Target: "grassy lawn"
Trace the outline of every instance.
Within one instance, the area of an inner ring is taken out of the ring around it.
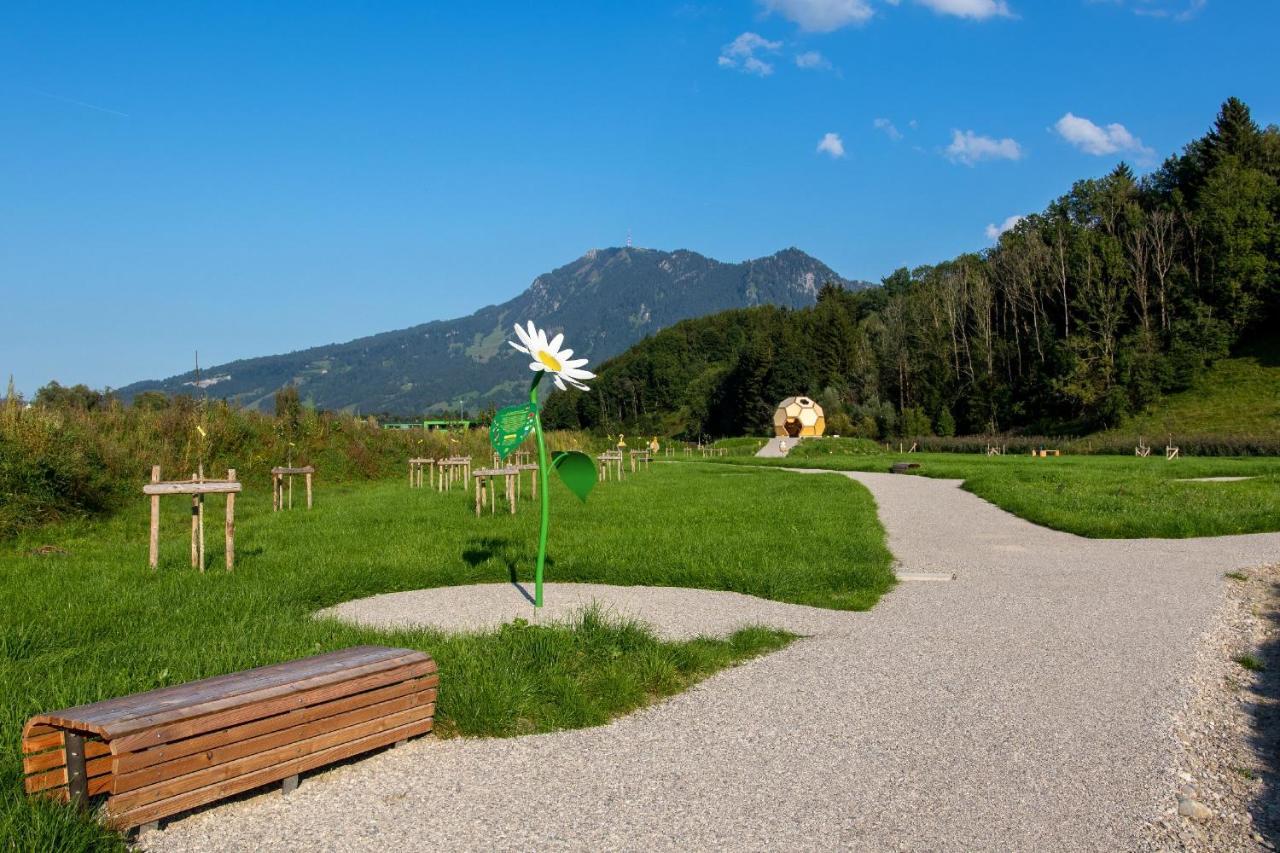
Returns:
[[[1175,436],[1192,434],[1247,435],[1280,438],[1280,343],[1259,343],[1232,358],[1219,360],[1188,390],[1169,396],[1149,411],[1129,418],[1120,428],[1100,435],[1119,434],[1128,438],[1142,434],[1152,446],[1163,446],[1167,433]]]
[[[764,464],[844,470],[886,472],[893,461],[920,462],[919,475],[964,480],[964,488],[1014,514],[1044,526],[1095,538],[1175,538],[1280,531],[1280,458],[1190,458],[1173,460],[1112,456],[1067,456],[1037,460],[1027,456],[990,457],[967,454],[884,454],[842,456],[810,455],[797,459],[767,460],[723,460],[730,464]],[[1192,483],[1179,480],[1212,476],[1243,476],[1257,479],[1231,483]]]
[[[589,614],[574,629],[515,625],[482,636],[447,636],[425,631],[378,632],[310,618],[317,608],[376,593],[530,576],[538,516],[527,499],[518,515],[474,517],[469,496],[410,490],[398,480],[337,488],[318,483],[316,509],[271,514],[267,494],[250,492],[237,503],[237,567],[232,575],[221,571],[220,498],[208,501],[211,570],[203,576],[188,568],[189,507],[180,498],[163,501],[161,569],[153,574],[146,566],[147,508],[144,499],[107,521],[47,528],[0,547],[0,848],[54,851],[119,847],[120,839],[64,808],[28,800],[21,791],[20,726],[30,714],[364,643],[379,643],[424,649],[439,661],[442,687],[436,716],[439,735],[503,736],[593,725],[685,688],[721,668],[785,645],[788,635],[765,629],[745,630],[728,639],[663,642],[637,626],[611,623]],[[656,465],[622,484],[602,483],[584,506],[555,482],[548,580],[684,586],[731,590],[792,602],[844,609],[867,609],[893,584],[888,553],[869,493],[846,481],[691,463]],[[802,543],[807,558],[799,563],[790,557]],[[56,546],[54,553],[33,554],[41,546]]]

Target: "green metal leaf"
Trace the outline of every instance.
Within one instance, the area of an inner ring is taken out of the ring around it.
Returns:
[[[551,465],[557,472],[564,483],[578,498],[584,502],[597,481],[597,473],[595,462],[587,454],[577,451],[561,451],[554,454]]]
[[[490,444],[503,460],[521,445],[535,426],[538,408],[531,404],[505,407],[497,411],[493,419],[490,430]]]

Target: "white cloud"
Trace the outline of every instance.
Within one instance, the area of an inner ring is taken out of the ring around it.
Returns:
[[[988,240],[992,242],[996,242],[1000,236],[1016,227],[1025,217],[1018,215],[1014,215],[1005,219],[1001,224],[997,225],[993,223],[986,226],[985,233]]]
[[[1128,6],[1137,15],[1149,17],[1167,19],[1179,22],[1184,22],[1196,17],[1207,5],[1208,0],[1112,0],[1117,5]]]
[[[952,143],[945,151],[946,156],[954,162],[970,166],[985,160],[1020,160],[1024,153],[1018,142],[1011,138],[996,139],[991,137],[976,134],[971,130],[964,131],[954,130]]]
[[[874,11],[869,0],[759,0],[761,6],[769,13],[776,13],[798,25],[803,30],[814,32],[830,32],[852,24],[862,24],[874,15]]]
[[[810,70],[828,70],[832,69],[832,63],[818,51],[808,51],[800,53],[795,56],[795,64],[800,68]]]
[[[776,13],[809,32],[830,32],[852,25],[864,24],[877,13],[871,0],[756,0],[766,13]],[[1008,0],[912,0],[917,4],[930,9],[938,14],[977,20],[985,20],[997,17],[1015,17],[1008,5]],[[1178,0],[1132,0],[1138,3],[1165,2],[1178,2]],[[898,7],[903,0],[883,0],[890,6]],[[1202,4],[1208,0],[1182,0],[1186,2]]]
[[[940,14],[972,19],[977,20],[983,20],[994,17],[1014,17],[1004,0],[915,0],[919,4],[925,6]]]
[[[745,32],[723,47],[717,62],[720,67],[736,69],[746,73],[762,76],[767,76],[773,73],[774,67],[772,63],[757,55],[761,53],[777,53],[782,46],[781,42],[768,40],[753,32]]]
[[[873,122],[873,127],[881,131],[892,140],[897,141],[902,139],[903,135],[894,124],[892,121],[886,118],[876,118]]]
[[[842,140],[837,133],[827,132],[823,137],[818,144],[816,150],[821,153],[825,153],[829,155],[834,159],[844,158],[845,152]]]
[[[1134,154],[1140,163],[1151,162],[1155,156],[1154,150],[1146,146],[1123,125],[1118,123],[1113,123],[1103,127],[1086,118],[1079,117],[1068,111],[1054,126],[1054,129],[1063,139],[1084,152],[1096,156],[1105,156],[1126,152]]]

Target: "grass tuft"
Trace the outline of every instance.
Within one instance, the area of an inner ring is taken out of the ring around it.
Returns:
[[[1251,653],[1247,653],[1233,658],[1234,662],[1246,669],[1252,671],[1263,671],[1266,665],[1257,657]]]

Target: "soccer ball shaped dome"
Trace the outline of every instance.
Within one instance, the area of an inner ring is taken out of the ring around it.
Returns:
[[[776,436],[797,438],[822,436],[825,430],[825,419],[823,409],[810,398],[801,396],[788,398],[779,404],[773,419]]]

